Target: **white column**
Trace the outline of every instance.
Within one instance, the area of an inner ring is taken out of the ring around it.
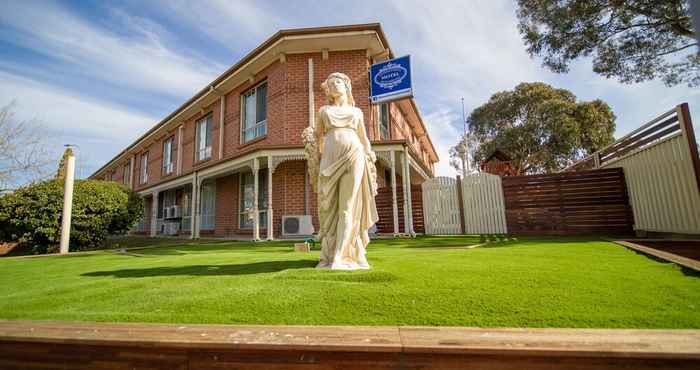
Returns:
[[[225,107],[225,97],[223,94],[220,98],[220,111],[219,134],[219,146],[218,157],[219,159],[223,158],[224,140]]]
[[[194,238],[196,239],[200,238],[201,218],[201,196],[202,180],[197,178],[196,182],[196,186],[193,192],[193,197],[195,206],[193,210],[193,217],[195,218],[194,227]]]
[[[253,240],[257,241],[260,240],[258,200],[258,193],[259,179],[258,175],[259,165],[259,159],[256,157],[253,161],[253,179],[254,177],[253,206]]]
[[[65,170],[64,189],[64,201],[62,213],[62,223],[60,245],[60,254],[67,254],[69,250],[70,233],[72,212],[73,194],[74,177],[75,157],[70,154],[67,158]]]
[[[273,212],[272,201],[273,187],[272,177],[273,173],[272,168],[272,156],[268,154],[267,161],[268,171],[267,178],[268,182],[267,187],[268,204],[267,213],[267,240],[274,240],[273,225]]]
[[[157,226],[158,201],[159,193],[158,191],[154,191],[153,194],[152,198],[151,217],[150,236],[152,237],[156,236],[157,232],[156,228]]]
[[[408,206],[407,210],[409,223],[407,228],[409,236],[415,236],[415,232],[413,228],[412,207],[411,185],[410,162],[409,152],[407,147],[404,147],[404,163],[406,175],[405,175],[407,187],[406,188],[406,197],[407,201],[406,203]]]
[[[193,239],[195,238],[195,234],[196,206],[196,196],[198,192],[196,173],[193,177],[190,199],[190,238]]]
[[[410,234],[409,224],[408,207],[408,203],[407,190],[408,186],[407,181],[408,178],[406,172],[406,168],[405,164],[407,159],[405,154],[406,154],[405,150],[402,151],[401,162],[402,180],[403,202],[404,229],[404,234]]]
[[[178,126],[178,131],[177,135],[178,139],[177,145],[176,174],[178,177],[181,173],[182,169],[182,152],[183,154],[182,145],[182,138],[184,130],[183,129],[183,125]]]
[[[134,171],[135,161],[136,155],[134,155],[130,158],[129,173],[129,183],[128,185],[130,189],[134,189]]]
[[[398,207],[397,200],[396,177],[396,166],[395,151],[391,149],[390,153],[391,171],[391,179],[390,177],[392,192],[392,201],[393,223],[393,233],[396,237],[399,233]]]

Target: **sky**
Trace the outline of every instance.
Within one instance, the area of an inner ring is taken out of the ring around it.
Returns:
[[[610,105],[617,117],[617,138],[682,102],[688,102],[696,127],[700,127],[700,90],[683,86],[667,87],[658,81],[628,85],[596,75],[591,70],[590,60],[576,61],[568,74],[555,74],[541,67],[541,60],[528,56],[518,30],[513,1],[415,1],[411,0],[335,1],[166,0],[103,2],[57,2],[24,0],[2,2],[0,6],[0,107],[13,102],[17,119],[38,120],[47,132],[49,149],[58,160],[65,144],[76,144],[78,177],[87,177],[254,48],[280,29],[380,22],[395,55],[411,55],[416,101],[440,158],[436,168],[436,175],[453,176],[457,173],[449,165],[448,148],[455,144],[462,131],[462,97],[467,114],[497,92],[514,88],[520,82],[542,81],[556,87],[570,90],[581,100],[601,99]]]

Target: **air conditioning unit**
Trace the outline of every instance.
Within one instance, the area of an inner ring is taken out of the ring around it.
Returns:
[[[294,215],[290,216],[282,216],[282,232],[283,236],[311,236],[315,231],[312,223],[310,215]]]
[[[164,234],[167,235],[177,235],[179,231],[179,223],[175,222],[165,222],[164,225]]]

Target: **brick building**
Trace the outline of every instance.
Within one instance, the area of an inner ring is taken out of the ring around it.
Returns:
[[[318,231],[316,195],[311,193],[300,135],[326,100],[319,84],[332,72],[343,72],[352,79],[356,105],[363,110],[369,138],[378,157],[377,166],[380,189],[377,202],[380,219],[378,231],[382,233],[411,233],[420,228],[420,201],[419,184],[433,175],[433,167],[438,158],[413,98],[375,106],[369,104],[368,70],[371,63],[394,57],[379,24],[284,30],[277,32],[94,173],[90,178],[121,182],[138,192],[146,201],[146,215],[133,231],[152,235],[169,234],[229,237],[248,236],[271,239],[280,236],[282,216],[309,215]]]

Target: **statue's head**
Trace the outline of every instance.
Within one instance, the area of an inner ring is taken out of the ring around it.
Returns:
[[[351,79],[346,75],[340,72],[336,72],[329,75],[327,79],[321,84],[321,86],[325,93],[329,103],[333,103],[339,97],[343,95],[347,98],[347,102],[351,107],[355,105],[354,99],[352,94]]]

